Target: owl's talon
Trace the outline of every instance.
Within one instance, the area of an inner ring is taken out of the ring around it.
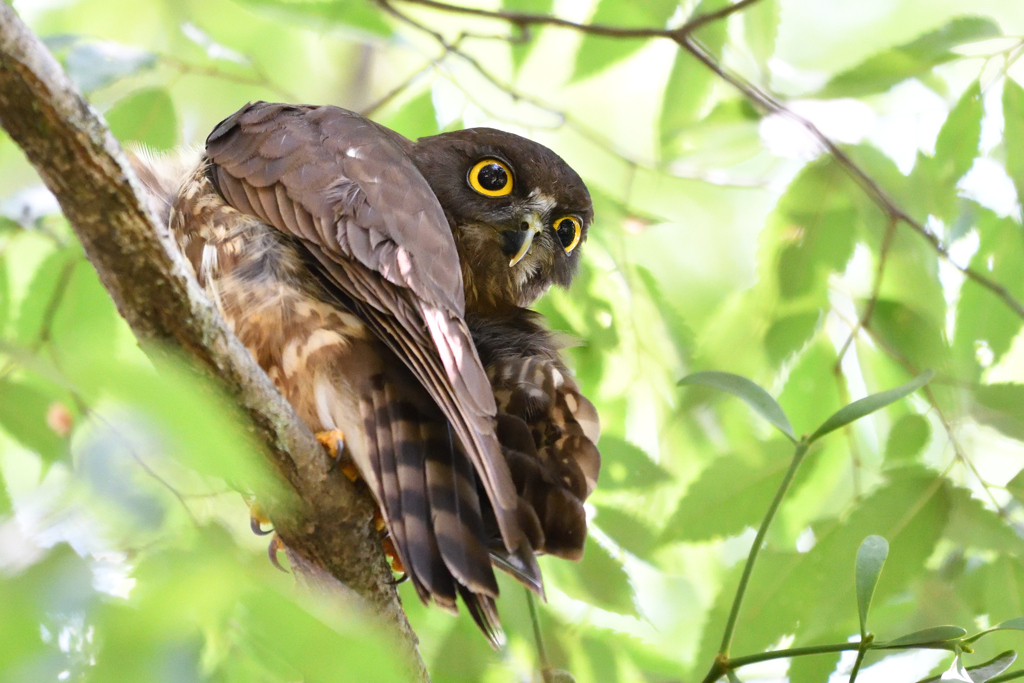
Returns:
[[[265,530],[261,527],[265,520],[261,519],[255,515],[250,516],[250,526],[253,533],[260,536],[268,535],[274,532],[273,527]]]
[[[405,582],[410,578],[407,572],[403,572],[400,576],[391,580],[387,582],[389,585],[393,585],[397,586]]]
[[[250,513],[250,527],[253,533],[260,536],[264,536],[273,533],[273,528],[266,530],[262,529],[264,524],[271,524],[271,520],[264,512],[258,502],[254,498],[247,501]]]
[[[406,572],[403,562],[402,562],[391,538],[387,533],[381,538],[381,543],[384,551],[391,564],[392,570],[396,573],[404,575]]]
[[[339,467],[343,473],[350,481],[357,482],[360,478],[358,471],[349,459],[344,458],[345,445],[343,431],[335,429],[316,433],[317,440],[326,447],[330,456],[332,461],[329,471],[333,471]]]
[[[273,566],[283,572],[288,573],[288,570],[281,565],[278,559],[278,552],[284,549],[284,544],[280,537],[275,533],[270,542],[268,548],[268,556]]]

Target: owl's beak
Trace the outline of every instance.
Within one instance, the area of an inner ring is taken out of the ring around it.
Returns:
[[[511,230],[504,233],[506,253],[513,253],[508,266],[513,267],[524,258],[529,251],[535,236],[543,230],[543,222],[538,214],[532,212],[523,216],[518,230]]]

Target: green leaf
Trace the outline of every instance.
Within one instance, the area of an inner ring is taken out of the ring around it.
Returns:
[[[375,36],[390,36],[392,32],[390,25],[384,19],[381,12],[371,3],[342,0],[236,0],[242,5],[275,18],[283,19],[291,23],[302,24],[314,29],[322,30],[341,27],[353,29],[360,33],[368,33]]]
[[[982,501],[972,496],[969,490],[960,487],[953,489],[951,513],[945,536],[959,546],[980,551],[993,551],[1013,556],[1024,556],[1024,539],[1017,535],[1012,526],[994,511],[985,507]]]
[[[13,511],[13,505],[11,500],[2,468],[0,468],[0,521]]]
[[[890,429],[885,448],[885,458],[887,462],[896,463],[912,459],[924,449],[930,439],[931,433],[931,424],[925,416],[915,413],[909,413],[899,418]]]
[[[813,442],[833,431],[840,428],[895,402],[912,393],[926,384],[934,377],[934,372],[929,370],[907,383],[899,387],[860,399],[842,408],[825,421],[809,438],[809,442]]]
[[[956,46],[1000,35],[1001,31],[998,25],[990,20],[977,17],[960,17],[952,20],[940,28],[924,35],[909,43],[880,52],[851,69],[834,76],[817,95],[822,98],[857,97],[885,91],[906,79],[925,75],[934,67],[959,57],[950,50]]]
[[[664,92],[660,120],[661,157],[664,162],[668,160],[675,154],[671,144],[683,129],[699,120],[706,100],[715,82],[715,75],[687,51],[681,49],[676,51],[674,63]],[[712,54],[717,54],[725,43],[727,22],[716,20],[699,32],[700,40]],[[717,11],[728,4],[727,0],[702,0],[694,10],[693,16],[699,16]]]
[[[6,336],[7,329],[11,316],[11,296],[10,281],[7,264],[6,260],[0,260],[0,337]]]
[[[773,366],[777,367],[795,352],[800,350],[812,337],[822,316],[820,312],[816,310],[808,313],[800,313],[781,317],[773,321],[765,334],[764,343],[765,350]]]
[[[1003,112],[1004,120],[1003,143],[1006,154],[1006,169],[1016,188],[1019,202],[1024,202],[1024,87],[1011,78],[1007,77],[1003,81]]]
[[[501,6],[503,10],[513,12],[550,15],[553,10],[555,0],[502,0]],[[523,42],[512,42],[511,47],[511,53],[513,65],[513,72],[517,73],[525,62],[537,41],[536,37],[542,27],[537,25],[529,28],[529,39]]]
[[[570,563],[556,558],[544,557],[540,558],[542,569],[545,577],[551,577],[555,586],[570,596],[599,608],[622,614],[637,615],[633,589],[628,577],[620,561],[591,537],[587,537],[583,559],[578,563]]]
[[[67,441],[49,426],[47,419],[48,412],[55,402],[54,395],[49,394],[34,386],[20,382],[7,380],[0,383],[0,394],[4,398],[0,403],[0,424],[9,434],[38,455],[47,463],[52,463],[62,458],[67,452]]]
[[[919,367],[941,367],[949,362],[948,346],[944,338],[944,332],[938,320],[930,315],[900,301],[883,298],[877,301],[870,323],[870,327],[886,345],[899,351],[901,355]]]
[[[965,279],[956,308],[956,323],[953,341],[953,349],[959,361],[959,366],[966,375],[980,379],[983,366],[977,352],[984,347],[990,352],[990,358],[986,358],[984,366],[998,363],[1008,350],[1021,328],[1024,321],[1004,304],[995,294],[970,279]],[[1019,299],[1024,296],[1024,280],[1018,276],[1024,269],[1024,242],[1020,237],[1020,227],[1011,217],[1001,218],[990,210],[970,205],[979,241],[978,249],[971,258],[969,265],[973,270],[984,274],[1006,288],[1011,295]]]
[[[135,48],[110,42],[91,41],[77,43],[68,50],[63,61],[67,73],[83,92],[88,93],[111,84],[123,78],[154,67],[158,58],[156,54]]]
[[[953,184],[971,168],[973,160],[977,156],[981,130],[981,119],[984,112],[981,97],[980,83],[976,80],[966,89],[958,102],[950,112],[938,136],[935,148],[934,161],[938,168],[938,174]]]
[[[792,445],[780,439],[764,445],[764,461],[759,468],[754,466],[744,459],[736,456],[717,457],[697,480],[690,484],[662,531],[661,542],[681,541],[697,542],[732,536],[758,524],[781,482],[792,456]],[[708,514],[708,510],[714,510],[715,514]]]
[[[385,124],[392,129],[413,140],[438,133],[436,114],[429,88],[423,93],[407,102],[396,112],[385,120]]]
[[[872,599],[873,631],[893,627],[892,606],[903,606],[897,614],[898,623],[917,610],[917,603],[908,602],[907,595],[918,595],[913,589],[927,573],[925,564],[934,553],[946,524],[948,509],[948,487],[938,474],[914,465],[887,473],[889,481],[853,506],[841,521],[819,521],[810,525],[817,543],[806,553],[797,552],[790,543],[769,542],[759,555],[744,602],[742,622],[736,632],[733,647],[734,652],[761,652],[771,648],[783,635],[796,634],[798,644],[821,643],[838,631],[848,633],[858,630],[856,611],[850,608],[857,602],[854,568],[850,562],[866,536],[877,534],[890,540],[890,552]],[[704,633],[696,661],[711,662],[716,654],[743,564],[739,561],[722,580],[721,589],[700,632]],[[787,511],[784,507],[778,522],[784,522]]]
[[[775,263],[779,292],[783,300],[812,295],[814,304],[822,308],[828,306],[827,283],[832,272],[842,272],[853,254],[861,221],[857,207],[851,198],[851,193],[856,192],[846,172],[830,157],[826,156],[805,167],[792,182],[769,218],[767,232],[775,236],[778,259]]]
[[[1024,469],[1021,469],[1006,485],[1006,489],[1020,504],[1024,505]]]
[[[598,448],[602,456],[602,470],[600,476],[600,485],[603,490],[647,489],[671,480],[671,474],[655,462],[639,447],[616,436],[604,434],[599,441]]]
[[[974,403],[970,411],[978,421],[988,425],[1015,439],[1024,440],[1024,385],[1013,383],[999,383],[976,386],[973,390]]]
[[[867,619],[873,593],[889,551],[888,543],[882,536],[872,535],[866,538],[858,550],[855,571],[858,608],[862,638],[868,633],[867,626]]]
[[[46,332],[45,327],[59,308],[75,268],[81,256],[77,249],[65,248],[49,254],[40,264],[33,275],[19,309],[15,327],[15,340],[19,345],[30,348],[42,341],[39,337]]]
[[[1009,650],[1002,653],[982,664],[966,668],[966,670],[971,679],[972,683],[984,683],[1006,671],[1013,663],[1016,659],[1017,655],[1015,651]]]
[[[998,631],[1009,630],[1013,630],[1024,631],[1024,617],[1018,617],[1004,621],[995,626],[985,630],[969,638],[965,639],[964,643],[972,643],[980,639],[985,636]]]
[[[621,548],[642,559],[647,559],[655,548],[657,544],[657,537],[655,532],[648,523],[631,513],[620,509],[604,505],[595,505],[597,515],[593,523],[610,537]]]
[[[886,649],[899,648],[946,643],[950,641],[959,639],[966,635],[966,630],[956,626],[939,626],[925,629],[902,636],[890,641],[877,642],[873,644],[872,649]]]
[[[744,31],[745,42],[758,64],[762,73],[762,78],[766,78],[769,73],[767,63],[774,54],[781,14],[780,0],[761,0],[752,6],[745,9],[743,13]]]
[[[178,125],[174,105],[168,92],[164,88],[155,87],[138,90],[119,100],[105,115],[112,133],[122,142],[130,141],[141,142],[156,150],[163,151],[169,150],[176,146],[178,139]]]
[[[680,380],[679,385],[699,385],[711,387],[733,394],[748,404],[751,408],[779,430],[793,442],[797,440],[794,434],[793,429],[786,415],[774,398],[758,385],[743,377],[730,373],[711,371],[705,371],[689,375]]]
[[[641,2],[630,0],[600,0],[590,23],[626,27],[646,27],[663,28],[675,11],[678,4],[677,0],[645,0]],[[576,59],[571,81],[578,81],[593,75],[626,58],[638,51],[648,42],[644,39],[610,37],[588,34],[583,37]]]

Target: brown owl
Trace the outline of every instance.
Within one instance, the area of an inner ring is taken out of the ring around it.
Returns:
[[[542,595],[542,580],[534,555],[541,551],[578,560],[587,534],[582,502],[595,486],[599,468],[597,415],[562,362],[554,338],[525,307],[553,284],[569,285],[593,214],[589,195],[579,176],[549,149],[523,138],[491,129],[470,129],[412,141],[354,113],[338,108],[256,102],[221,122],[209,136],[203,158],[176,177],[140,158],[135,166],[208,294],[237,335],[304,420],[318,433],[333,435],[376,499],[398,558],[421,599],[455,612],[458,594],[494,646],[502,637],[494,600],[499,595],[491,561]]]

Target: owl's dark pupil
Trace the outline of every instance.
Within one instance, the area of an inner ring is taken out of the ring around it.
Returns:
[[[508,179],[506,171],[499,165],[495,163],[487,165],[480,169],[478,176],[478,181],[483,188],[489,191],[500,191],[507,185]]]
[[[575,227],[571,220],[564,220],[556,231],[562,246],[566,249],[570,246],[575,238]]]

